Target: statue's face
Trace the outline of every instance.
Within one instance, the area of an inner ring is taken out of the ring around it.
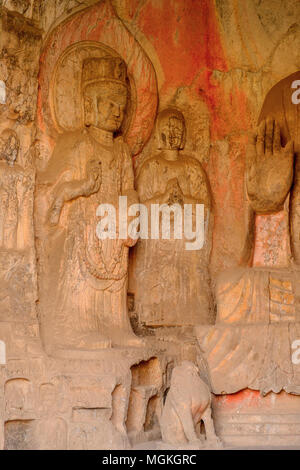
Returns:
[[[181,148],[184,131],[184,122],[176,116],[169,116],[162,124],[161,133],[161,137],[164,144],[165,148],[175,150]]]
[[[102,83],[99,87],[94,87],[93,91],[86,90],[85,101],[85,114],[90,116],[89,123],[94,125],[99,128],[107,131],[114,132],[119,130],[123,121],[125,113],[127,101],[127,91],[124,86],[111,83],[106,86]]]

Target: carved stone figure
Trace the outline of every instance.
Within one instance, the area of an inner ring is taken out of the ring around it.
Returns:
[[[26,212],[28,203],[28,192],[33,186],[32,170],[24,170],[16,161],[18,156],[20,144],[17,134],[12,129],[5,129],[0,136],[0,227],[0,250],[22,250],[28,242],[30,222],[28,220],[28,213]]]
[[[205,173],[199,161],[183,152],[185,145],[186,132],[184,115],[180,111],[174,108],[167,108],[158,115],[157,122],[157,134],[160,152],[146,161],[141,168],[137,178],[137,190],[141,201],[148,208],[149,220],[153,204],[167,204],[169,207],[176,203],[183,210],[185,204],[190,204],[193,212],[195,229],[195,213],[196,204],[204,204],[204,217],[206,230],[204,247],[189,251],[186,247],[187,239],[182,231],[182,239],[176,239],[174,235],[174,219],[175,215],[171,215],[170,239],[163,239],[161,233],[159,239],[140,240],[135,250],[136,256],[136,304],[140,322],[144,323],[149,326],[182,326],[194,325],[198,323],[212,323],[213,317],[208,266],[210,251],[210,235],[211,223],[210,219],[211,201],[210,191]]]
[[[9,9],[16,11],[24,15],[29,8],[30,8],[30,4],[33,3],[29,0],[4,0],[4,6]]]
[[[299,226],[298,202],[300,193],[298,188],[299,158],[299,137],[295,125],[299,111],[299,105],[292,104],[293,81],[300,76],[298,72],[279,83],[269,92],[262,109],[257,130],[253,134],[248,146],[246,166],[246,187],[249,204],[249,234],[245,249],[244,260],[245,266],[222,274],[217,281],[216,290],[216,299],[218,308],[216,328],[210,329],[197,328],[200,344],[207,357],[210,368],[213,390],[217,393],[232,393],[248,387],[260,390],[264,395],[271,391],[278,393],[282,390],[296,394],[300,394],[300,366],[292,361],[292,343],[299,337],[300,329],[298,248],[299,244],[298,230]]]
[[[216,444],[220,446],[220,442],[215,433],[214,425],[211,413],[211,393],[208,386],[200,378],[197,366],[191,362],[187,361],[183,361],[180,365],[175,367],[172,373],[170,388],[164,406],[160,423],[163,441],[170,444],[177,445],[187,444],[192,445],[198,448],[202,446],[204,442],[203,438],[200,434],[200,425],[201,421],[204,423],[206,435],[206,444],[212,445]]]
[[[0,322],[28,318],[32,312],[32,303],[34,287],[32,272],[32,262],[29,251],[31,247],[32,225],[30,218],[32,214],[32,205],[34,182],[34,172],[32,168],[28,167],[24,169],[18,162],[20,144],[19,139],[15,131],[5,128],[0,135]]]
[[[138,345],[141,341],[132,332],[127,313],[127,280],[128,250],[136,241],[131,239],[113,239],[100,240],[95,232],[99,219],[95,213],[100,203],[110,203],[116,208],[118,221],[118,198],[122,195],[128,197],[128,205],[138,201],[134,187],[132,163],[128,149],[121,136],[115,137],[121,127],[126,111],[128,91],[128,82],[125,63],[119,57],[107,56],[100,58],[90,58],[83,61],[82,80],[82,93],[85,125],[84,129],[62,135],[44,172],[38,174],[38,194],[36,206],[36,229],[38,240],[40,313],[42,337],[47,351],[59,355],[68,355],[77,350],[82,353],[116,345]]]

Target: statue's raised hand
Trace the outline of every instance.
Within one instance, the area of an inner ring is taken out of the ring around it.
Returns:
[[[101,161],[94,159],[89,161],[88,162],[86,168],[86,179],[82,180],[76,180],[62,183],[56,190],[56,193],[51,206],[49,210],[47,219],[50,226],[54,226],[58,224],[63,207],[66,201],[70,201],[79,197],[87,197],[99,191],[101,184],[102,177],[101,168]]]
[[[166,189],[165,196],[166,194],[165,201],[163,201],[169,205],[178,204],[183,204],[183,201],[184,197],[179,182],[177,178],[171,178],[173,179],[169,180],[166,186]]]
[[[258,213],[276,212],[282,209],[285,200],[290,190],[293,178],[293,167],[294,153],[293,142],[289,141],[284,148],[281,144],[281,137],[279,124],[272,119],[262,121],[256,132],[252,134],[247,150],[246,161],[246,184],[248,196],[253,209]]]
[[[100,161],[96,159],[92,159],[87,162],[86,171],[87,176],[86,185],[86,194],[83,194],[87,196],[99,191],[101,184],[102,177],[101,168],[101,163]]]

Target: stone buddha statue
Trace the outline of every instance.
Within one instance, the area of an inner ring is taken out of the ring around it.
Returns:
[[[174,237],[174,217],[171,213],[171,222],[170,239],[165,239],[160,235],[159,239],[140,240],[135,248],[136,304],[140,322],[148,326],[159,327],[169,327],[193,326],[198,323],[213,323],[213,312],[210,291],[210,279],[208,269],[208,263],[210,252],[210,230],[212,217],[209,222],[211,203],[210,191],[205,173],[199,161],[184,152],[186,133],[185,119],[181,111],[171,107],[162,111],[157,118],[157,128],[158,152],[143,164],[137,178],[137,189],[140,200],[148,209],[150,214],[152,204],[178,205],[183,209],[185,204],[191,204],[194,216],[196,204],[204,204],[204,216],[206,231],[204,245],[202,249],[190,251],[186,249],[186,240],[183,232],[181,240]]]
[[[271,391],[278,393],[282,390],[300,395],[300,367],[292,361],[293,343],[300,338],[300,319],[299,286],[300,276],[299,259],[299,153],[300,149],[299,132],[299,105],[293,103],[292,98],[294,81],[300,78],[300,73],[298,72],[278,83],[267,95],[260,114],[257,130],[253,134],[249,143],[246,158],[246,194],[249,205],[248,221],[249,227],[243,262],[240,267],[223,273],[219,276],[216,285],[217,319],[215,327],[206,329],[198,326],[197,333],[200,345],[205,354],[209,365],[214,393],[233,393],[248,387],[266,394]]]
[[[127,284],[128,250],[137,240],[114,238],[99,239],[95,230],[100,219],[96,214],[98,205],[108,203],[115,206],[118,220],[118,196],[127,196],[129,205],[139,201],[134,188],[133,166],[129,151],[120,134],[127,106],[129,84],[125,63],[119,57],[107,56],[100,58],[88,58],[83,61],[81,86],[84,127],[77,131],[63,134],[58,140],[46,169],[37,175],[37,190],[35,216],[38,260],[39,312],[42,338],[47,352],[63,357],[94,357],[93,352],[113,346],[138,346],[142,341],[133,334],[127,312]]]

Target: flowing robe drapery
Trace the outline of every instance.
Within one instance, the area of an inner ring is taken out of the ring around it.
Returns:
[[[128,205],[137,201],[134,185],[132,163],[128,148],[121,138],[115,139],[112,147],[104,146],[96,141],[87,130],[61,136],[45,171],[38,175],[38,185],[36,203],[36,226],[38,261],[39,295],[39,310],[42,334],[45,343],[52,348],[59,345],[65,348],[81,347],[86,348],[93,348],[93,336],[101,335],[107,339],[131,331],[127,311],[127,292],[128,240],[110,239],[100,240],[95,232],[99,219],[96,214],[99,204],[109,203],[115,207],[118,220],[118,199],[120,195],[128,195]],[[91,159],[101,161],[102,180],[99,191],[87,197],[81,196],[65,203],[58,224],[52,228],[47,222],[48,212],[60,185],[66,182],[81,181],[87,178],[87,164]]]

